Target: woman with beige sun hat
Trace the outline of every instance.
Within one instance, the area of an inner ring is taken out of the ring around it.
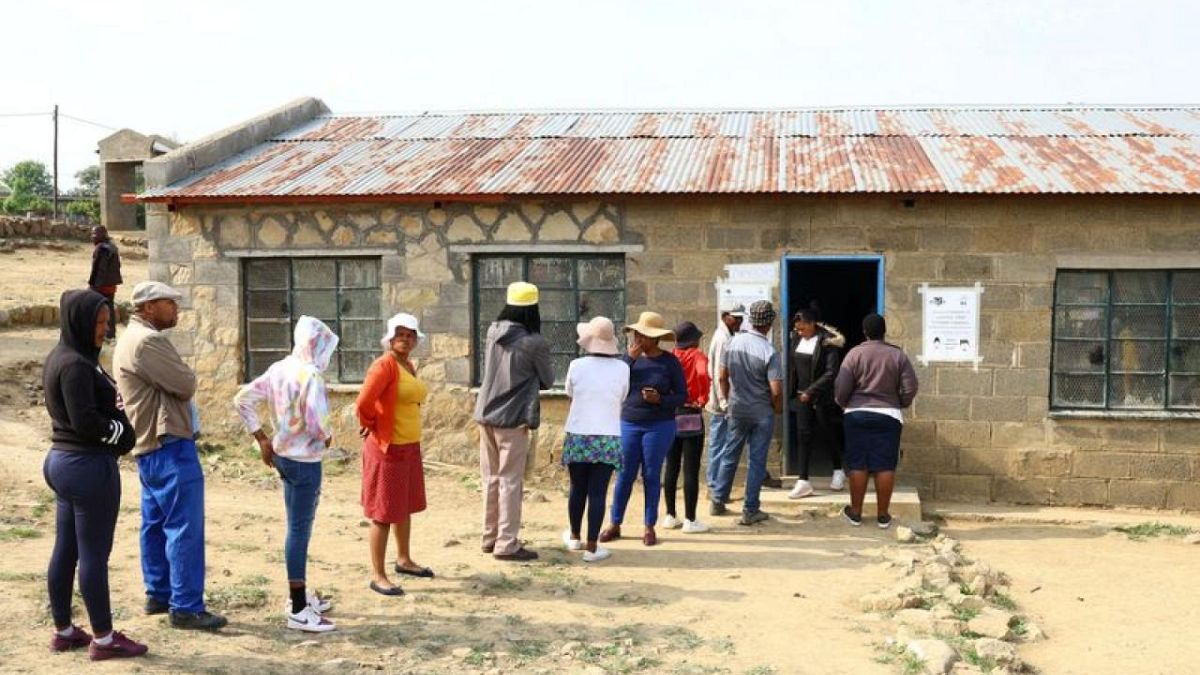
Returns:
[[[676,435],[676,409],[686,402],[688,391],[682,366],[676,357],[658,346],[661,340],[675,341],[675,335],[665,324],[663,317],[655,312],[642,312],[637,323],[625,327],[624,331],[630,335],[628,352],[623,358],[630,368],[630,380],[628,393],[622,406],[621,425],[623,464],[617,480],[610,512],[610,526],[601,534],[600,541],[607,542],[621,537],[621,526],[636,477],[640,470],[643,480],[645,502],[643,543],[650,547],[657,543],[655,528],[661,491],[661,474],[664,461]]]

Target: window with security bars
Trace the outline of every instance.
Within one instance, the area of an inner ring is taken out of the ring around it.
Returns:
[[[1072,271],[1058,271],[1055,293],[1051,405],[1057,409],[1151,410],[1200,411],[1200,271],[1180,270]]]
[[[307,315],[323,320],[339,337],[339,347],[325,374],[328,380],[344,383],[361,383],[369,365],[380,353],[379,339],[384,325],[381,315],[380,259],[363,257],[345,258],[322,257],[318,258],[275,258],[246,260],[243,264],[246,377],[251,380],[264,372],[270,364],[290,354],[294,326],[300,316]]]
[[[598,316],[608,316],[619,328],[625,320],[625,276],[624,257],[620,255],[484,255],[473,257],[474,365],[473,383],[478,384],[483,374],[484,350],[488,328],[505,306],[507,285],[515,281],[527,281],[539,287],[539,312],[541,319],[541,333],[549,343],[553,370],[558,384],[564,383],[569,363],[580,354],[576,341],[576,324]]]

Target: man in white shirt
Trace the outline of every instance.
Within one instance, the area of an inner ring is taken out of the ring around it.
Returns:
[[[717,472],[727,441],[728,426],[726,413],[728,404],[719,387],[719,380],[721,357],[726,346],[733,335],[739,333],[745,314],[744,304],[730,300],[722,300],[720,307],[720,321],[713,333],[708,352],[709,375],[712,382],[710,395],[706,409],[710,416],[708,463],[706,473],[706,481],[711,493],[715,491]]]

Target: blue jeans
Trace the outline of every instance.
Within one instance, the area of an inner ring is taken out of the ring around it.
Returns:
[[[288,581],[305,581],[308,547],[319,499],[322,480],[322,462],[301,462],[277,456],[272,460],[283,482],[284,501],[288,527],[284,548]]]
[[[204,480],[194,441],[186,439],[173,439],[158,450],[137,458],[142,494],[141,548],[143,575],[147,596],[168,604],[172,611],[195,613],[204,611],[205,551],[204,528]]]
[[[706,471],[706,482],[711,493],[715,493],[719,468],[726,448],[728,437],[728,416],[721,414],[711,413],[710,417],[709,432],[708,463]]]
[[[647,422],[621,422],[623,466],[618,476],[610,512],[610,520],[615,525],[621,524],[632,492],[633,485],[640,470],[642,475],[645,501],[644,524],[653,527],[656,523],[661,490],[661,474],[664,461],[674,441],[676,430],[675,419],[661,421]]]
[[[760,494],[762,484],[767,474],[766,463],[769,449],[772,438],[775,419],[774,412],[759,418],[747,418],[729,417],[728,440],[722,456],[717,478],[717,486],[712,495],[713,502],[722,503],[728,499],[744,444],[749,446],[749,452],[744,505],[743,512],[748,513],[757,512],[760,508]]]

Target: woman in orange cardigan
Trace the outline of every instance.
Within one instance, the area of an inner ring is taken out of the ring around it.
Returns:
[[[418,378],[410,356],[422,337],[416,317],[402,313],[391,318],[381,343],[386,351],[369,368],[356,403],[356,410],[364,442],[362,451],[363,477],[361,498],[365,516],[371,521],[369,541],[373,575],[370,588],[381,595],[396,596],[403,595],[403,590],[388,579],[385,567],[385,556],[389,530],[394,533],[398,553],[394,571],[399,574],[427,578],[435,576],[431,570],[414,562],[410,554],[411,515],[426,509],[426,499],[420,447],[421,431],[421,406],[427,395],[427,386]]]

